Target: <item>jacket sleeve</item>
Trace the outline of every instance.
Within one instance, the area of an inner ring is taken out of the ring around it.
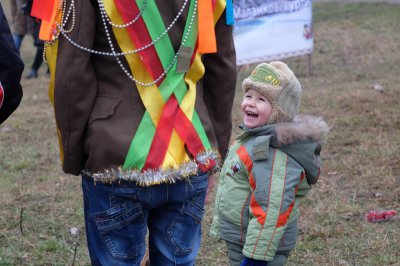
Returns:
[[[93,106],[97,91],[97,85],[94,67],[91,60],[92,54],[74,46],[61,33],[58,43],[57,57],[55,73],[54,94],[54,106],[57,126],[59,130],[62,150],[62,162],[64,172],[69,174],[78,175],[83,168],[86,159],[84,153],[83,144],[83,139],[90,114]],[[75,7],[76,11],[74,28],[68,35],[71,40],[84,47],[93,49],[96,30],[96,13],[95,8],[90,1],[75,1]],[[64,27],[69,29],[71,22]]]
[[[250,219],[245,244],[243,250],[243,254],[247,257],[258,260],[271,261],[274,257],[287,226],[295,207],[298,208],[295,198],[299,182],[305,178],[303,169],[285,153],[277,149],[270,149],[269,155],[267,160],[254,161],[250,183],[252,187],[252,196],[249,207]],[[288,242],[295,243],[295,236]],[[287,248],[293,248],[293,245]]]
[[[18,106],[22,98],[23,93],[20,83],[21,76],[24,68],[24,64],[20,58],[14,44],[8,23],[4,14],[1,4],[0,5],[0,124],[5,121]]]
[[[232,26],[226,25],[226,17],[224,12],[217,22],[215,30],[216,31],[217,53],[204,55],[205,75],[203,79],[204,98],[214,129],[218,143],[218,148],[223,159],[228,149],[232,127],[231,114],[235,92],[237,72],[236,65],[236,56],[233,39],[232,30]]]

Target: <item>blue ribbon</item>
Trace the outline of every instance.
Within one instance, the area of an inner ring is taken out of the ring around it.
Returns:
[[[229,25],[233,25],[234,23],[234,12],[233,7],[232,0],[226,0],[226,24]]]

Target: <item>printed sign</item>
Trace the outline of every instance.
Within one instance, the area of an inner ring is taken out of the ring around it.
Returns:
[[[237,65],[243,65],[274,60],[306,54],[311,54],[313,50],[312,11],[312,0],[234,0],[233,4],[235,21],[234,28],[234,39],[237,56]]]

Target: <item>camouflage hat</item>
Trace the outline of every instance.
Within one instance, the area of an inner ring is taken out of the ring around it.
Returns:
[[[272,113],[268,124],[292,121],[297,114],[299,110],[301,98],[301,85],[289,67],[283,62],[276,61],[268,64],[266,63],[258,64],[249,77],[244,80],[242,86],[244,93],[246,93],[249,89],[253,89],[257,91],[268,99],[272,106]]]

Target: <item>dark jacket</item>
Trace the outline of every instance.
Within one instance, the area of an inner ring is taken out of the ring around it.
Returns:
[[[1,4],[0,5],[0,123],[6,120],[10,115],[18,106],[22,98],[22,88],[20,84],[21,75],[24,69],[24,65],[18,54],[14,44],[7,20],[4,14]]]
[[[101,172],[107,169],[116,169],[124,164],[133,139],[144,116],[146,109],[136,85],[124,72],[114,57],[92,54],[75,47],[62,34],[54,47],[48,47],[48,61],[52,61],[51,56],[55,54],[50,49],[57,49],[57,59],[54,68],[50,62],[51,71],[54,75],[54,104],[57,126],[59,130],[62,150],[63,170],[67,173],[77,175],[84,169],[93,172]],[[231,114],[236,82],[236,59],[231,26],[225,24],[225,11],[216,23],[217,53],[202,55],[202,64],[205,70],[204,76],[196,83],[195,111],[199,115],[192,118],[200,120],[212,148],[218,150],[223,157],[227,150],[231,134]],[[107,36],[99,10],[98,1],[75,1],[76,12],[74,28],[68,37],[81,46],[100,51],[110,51]],[[166,26],[171,23],[182,6],[184,1],[173,1],[157,0],[156,4]],[[173,27],[167,34],[176,53],[181,43],[183,31],[185,27],[188,7]],[[108,27],[115,47],[119,50],[117,38],[111,27]],[[124,68],[131,71],[125,56],[120,56]],[[127,15],[132,20],[137,13],[134,12]],[[69,21],[65,28],[68,29],[73,22]],[[52,95],[52,87],[49,94]],[[130,38],[126,35],[125,40]]]

